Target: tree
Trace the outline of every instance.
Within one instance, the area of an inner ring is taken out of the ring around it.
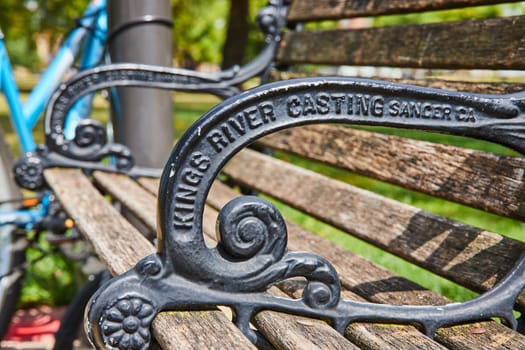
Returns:
[[[236,64],[243,62],[248,41],[250,27],[248,22],[249,18],[249,0],[231,0],[228,25],[225,43],[222,52],[223,54],[221,67],[224,69],[228,68]]]
[[[48,33],[49,43],[49,47],[54,47],[69,30],[75,26],[75,18],[81,17],[90,0],[73,1],[67,0],[0,0],[0,25],[6,37],[5,42],[11,60],[14,65],[22,65],[33,68],[37,68],[40,64],[36,52],[35,35],[39,33]]]

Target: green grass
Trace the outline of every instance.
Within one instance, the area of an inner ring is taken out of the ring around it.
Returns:
[[[388,184],[283,153],[277,153],[278,157],[337,179],[420,208],[427,211],[462,221],[474,226],[506,235],[518,239],[522,239],[523,223],[489,214],[461,205],[448,202]],[[284,216],[340,245],[381,265],[398,274],[457,301],[471,298],[476,294],[419,268],[319,221],[305,215],[281,203],[275,202]],[[55,304],[66,303],[72,296],[76,288],[82,281],[76,265],[66,261],[58,254],[53,254],[48,258],[40,261],[29,271],[24,290],[24,304],[42,303]],[[208,95],[178,93],[175,97],[175,110],[173,125],[177,139],[196,120],[214,105],[221,101]],[[450,144],[504,154],[512,154],[512,152],[503,147],[480,141],[438,134],[430,134],[405,130],[396,130],[385,128],[374,128],[379,131],[437,142]],[[108,114],[104,102],[98,98],[94,114],[95,118],[105,121]],[[0,103],[0,124],[5,130],[9,129],[5,104]],[[35,132],[38,141],[42,141],[42,129],[40,125]],[[28,258],[36,258],[40,252],[28,251]],[[13,146],[16,138],[9,133],[8,139]],[[44,249],[50,249],[44,244]]]

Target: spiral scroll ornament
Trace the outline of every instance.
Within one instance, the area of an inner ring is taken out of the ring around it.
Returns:
[[[254,196],[242,196],[234,199],[224,206],[219,215],[217,227],[218,248],[225,259],[232,261],[243,261],[258,257],[265,263],[265,267],[256,274],[244,279],[242,285],[247,289],[244,291],[264,291],[270,286],[280,281],[293,277],[303,277],[307,279],[308,283],[303,293],[302,299],[305,304],[315,309],[331,308],[338,303],[340,296],[340,283],[335,270],[326,260],[313,254],[298,252],[288,252],[286,247],[287,243],[287,234],[286,225],[280,213],[272,204],[265,200]]]
[[[286,250],[287,233],[285,224],[283,219],[273,205],[266,201],[254,196],[246,196],[236,198],[227,204],[221,211],[219,215],[217,235],[218,247],[221,253],[229,260],[249,259],[257,255],[266,255],[271,256],[273,261],[280,259],[284,254]]]
[[[105,130],[103,126],[100,122],[94,120],[89,119],[85,120],[82,120],[77,126],[75,130],[75,135],[73,140],[75,144],[79,147],[84,148],[94,148],[99,149],[103,147],[107,142],[107,138]]]

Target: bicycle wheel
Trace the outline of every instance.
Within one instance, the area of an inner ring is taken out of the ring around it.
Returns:
[[[16,309],[16,304],[20,294],[23,272],[15,268],[23,263],[25,258],[24,245],[20,240],[24,237],[19,237],[15,234],[16,228],[14,225],[4,225],[0,227],[0,276],[4,276],[0,281],[0,339],[3,338],[8,329],[10,321]],[[21,194],[19,189],[14,182],[12,175],[12,157],[8,145],[6,144],[3,130],[0,127],[0,202],[4,202],[10,199],[20,198]],[[17,206],[15,203],[6,203],[0,205],[0,211],[9,210],[16,210]]]

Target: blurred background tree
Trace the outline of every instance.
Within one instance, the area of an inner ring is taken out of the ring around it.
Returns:
[[[203,62],[221,66],[224,52],[224,67],[236,62],[244,61],[254,56],[262,44],[263,37],[257,30],[254,20],[258,10],[266,4],[267,0],[171,0],[173,20],[175,24],[173,30],[174,56],[174,64],[188,68],[194,68]],[[6,45],[13,65],[20,65],[36,71],[47,64],[48,57],[41,53],[46,51],[53,53],[65,33],[75,25],[75,19],[81,15],[89,0],[0,0],[0,25],[6,37]],[[227,28],[231,29],[227,36]]]

